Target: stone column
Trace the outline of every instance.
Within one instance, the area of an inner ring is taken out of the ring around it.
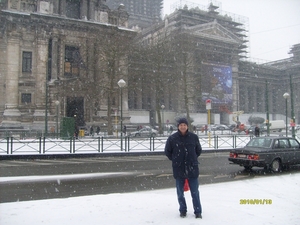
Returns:
[[[140,87],[136,89],[135,97],[137,97],[137,109],[142,109],[142,104],[143,100],[142,96],[143,97],[141,85],[142,87],[141,81],[140,80],[138,83],[138,87]]]
[[[82,20],[88,20],[88,14],[87,16],[88,9],[87,0],[82,0],[80,6],[81,4],[80,11],[80,16]]]
[[[35,121],[39,121],[40,122],[44,121],[45,117],[46,104],[46,83],[47,69],[48,47],[48,39],[44,39],[38,37],[36,54],[38,54],[34,57],[36,58],[36,69],[35,80],[36,78],[35,100],[36,108],[34,113]],[[49,100],[48,102],[48,107],[49,105]]]
[[[5,92],[6,100],[4,114],[3,113],[4,119],[2,123],[16,123],[21,115],[21,114],[18,108],[19,98],[18,82],[19,78],[20,62],[21,62],[20,55],[21,57],[20,50],[20,42],[18,37],[12,37],[12,38],[8,40],[7,47],[7,62],[6,85]]]
[[[244,102],[245,107],[244,110],[244,111],[249,112],[249,107],[250,109],[249,104],[249,100],[248,102],[249,98],[249,88],[247,87],[249,87],[247,83],[245,86],[245,99],[246,99],[248,100]]]
[[[57,1],[53,1],[52,5],[53,3],[53,14],[59,14],[59,1],[55,0]]]
[[[239,71],[238,65],[238,61],[237,57],[234,57],[234,60],[232,62],[232,111],[240,111],[245,110],[240,108],[239,99],[239,78],[238,69]]]
[[[58,54],[59,56],[58,49],[58,38],[54,37],[52,40],[52,57],[51,55],[52,59],[51,68],[52,76],[51,76],[53,80],[57,80],[58,74],[58,64],[57,66],[58,58]]]
[[[256,87],[257,86],[252,86],[252,89],[251,98],[253,102],[253,105],[251,109],[250,108],[250,112],[254,112],[257,111],[257,94]],[[253,84],[255,85],[255,83]]]
[[[61,0],[60,3],[60,8],[59,12],[61,16],[66,16],[66,0]]]
[[[90,1],[89,8],[89,12],[88,19],[92,21],[96,20],[95,19],[95,5],[94,0],[88,0]]]
[[[84,60],[86,63],[87,69],[88,79],[94,79],[95,67],[94,63],[91,62],[94,62],[95,58],[96,57],[94,52],[93,49],[97,48],[97,45],[95,44],[93,39],[86,38],[86,44],[84,49],[81,50],[84,51],[85,51],[87,55]],[[89,62],[87,61],[88,59],[89,61]]]

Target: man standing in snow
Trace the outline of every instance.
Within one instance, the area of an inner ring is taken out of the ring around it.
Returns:
[[[189,132],[188,127],[188,122],[186,118],[180,118],[178,121],[178,131],[172,135],[168,137],[165,147],[165,155],[172,161],[173,175],[176,181],[177,196],[179,204],[180,217],[186,217],[187,209],[186,203],[184,195],[184,185],[186,178],[188,181],[191,193],[194,210],[195,218],[202,218],[202,209],[200,201],[199,187],[199,183],[198,179],[199,175],[198,158],[201,154],[202,148],[200,144],[198,136],[192,132]]]

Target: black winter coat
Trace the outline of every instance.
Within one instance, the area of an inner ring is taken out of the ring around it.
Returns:
[[[199,139],[197,135],[191,132],[187,131],[187,133],[183,136],[179,130],[177,132],[170,136],[167,140],[165,147],[165,155],[172,161],[173,175],[175,179],[180,178],[197,178],[199,175],[199,167],[198,158],[202,152],[202,148],[200,144]]]

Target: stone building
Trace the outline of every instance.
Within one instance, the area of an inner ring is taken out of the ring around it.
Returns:
[[[276,114],[286,115],[285,99],[283,98],[283,94],[287,92],[291,95],[288,101],[288,116],[291,120],[293,112],[297,124],[300,120],[300,106],[299,102],[300,90],[300,55],[299,48],[300,44],[296,44],[291,47],[290,51],[291,57],[286,59],[265,63],[258,63],[247,61],[239,61],[239,90],[238,108],[248,114],[269,112],[272,120],[277,119]]]
[[[137,34],[132,30],[128,29],[128,14],[121,4],[116,10],[110,10],[104,0],[64,0],[60,1],[52,0],[8,0],[1,1],[0,24],[1,33],[0,40],[0,93],[0,118],[2,126],[22,125],[29,128],[49,131],[54,126],[57,116],[64,117],[75,117],[77,125],[81,126],[91,121],[107,121],[108,104],[112,112],[119,107],[118,80],[122,78],[126,80],[127,68],[120,66],[127,56],[122,55],[118,58],[110,59],[108,54],[112,50],[108,50],[114,37],[119,38],[117,42],[125,44]],[[106,71],[112,71],[112,68],[107,68],[108,60],[114,60],[115,69],[113,74]],[[125,113],[127,109],[127,98],[124,98],[123,106]],[[114,86],[107,90],[107,82],[113,82]]]
[[[163,105],[165,111],[173,111],[177,113],[205,113],[205,102],[208,98],[213,100],[213,111],[216,112],[221,105],[225,105],[231,110],[236,107],[239,93],[238,73],[239,69],[239,61],[244,58],[247,52],[247,30],[245,24],[239,21],[247,21],[247,18],[227,15],[222,15],[217,11],[218,7],[210,4],[208,9],[193,8],[189,9],[186,7],[177,10],[165,18],[162,22],[141,31],[137,37],[137,41],[142,46],[146,46],[150,49],[160,45],[159,49],[162,51],[151,61],[150,57],[147,59],[149,67],[145,66],[144,61],[137,61],[137,64],[129,68],[129,82],[133,82],[138,76],[142,77],[134,88],[129,91],[129,108],[156,111],[158,116],[160,113],[160,106]],[[162,78],[156,87],[149,85],[153,79],[152,74],[155,69],[157,76]],[[167,49],[172,49],[171,56],[166,55]],[[160,61],[163,65],[159,64],[155,65],[159,56],[161,56]],[[182,79],[186,79],[186,88],[183,84]],[[163,50],[164,43],[169,45]]]
[[[112,9],[119,7],[120,3],[124,5],[125,9],[130,15],[128,23],[129,28],[133,28],[136,30],[147,28],[160,21],[161,21],[161,12],[162,8],[163,0],[107,0],[107,5]]]
[[[210,98],[213,102],[211,111],[214,118],[212,122],[227,124],[232,123],[232,112],[243,111],[245,116],[258,115],[265,118],[268,111],[271,120],[282,119],[285,115],[285,101],[282,96],[286,92],[293,93],[289,103],[288,115],[290,119],[293,111],[297,123],[300,119],[298,99],[299,94],[299,74],[300,70],[299,49],[299,44],[292,47],[290,52],[292,56],[290,58],[268,63],[254,63],[248,57],[248,18],[220,11],[217,6],[210,4],[207,8],[195,6],[191,7],[178,4],[176,10],[159,23],[141,31],[136,40],[142,46],[148,46],[151,51],[156,47],[161,50],[151,62],[151,56],[147,56],[134,64],[129,69],[129,82],[136,84],[129,91],[129,110],[143,110],[150,113],[150,118],[157,116],[161,117],[165,113],[165,119],[163,123],[177,115],[191,113],[194,120],[197,117],[205,117],[206,111],[205,101]],[[186,67],[177,59],[186,53],[190,59],[190,66]],[[178,73],[185,74],[187,79],[188,87],[185,93],[182,84],[183,76],[178,76]],[[168,49],[172,49],[172,56],[165,53],[162,42],[168,43]],[[153,73],[161,77],[160,82],[153,83]],[[165,64],[154,64],[157,59]],[[183,38],[174,43],[181,35]],[[201,123],[207,123],[205,118]],[[162,117],[154,120],[161,121]],[[180,48],[186,44],[185,49]]]

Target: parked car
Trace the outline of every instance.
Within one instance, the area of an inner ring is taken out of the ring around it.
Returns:
[[[154,129],[149,127],[144,127],[146,128],[143,128],[137,131],[133,132],[132,132],[127,136],[136,137],[155,137],[157,135],[158,131]]]
[[[266,126],[261,124],[262,125],[258,125],[260,134],[264,134],[262,133],[267,132],[267,127]],[[256,125],[251,125],[248,129],[248,133],[250,134],[254,134],[255,133],[255,129]]]
[[[195,126],[197,131],[205,131],[205,127],[207,127],[207,125],[205,124],[195,124],[194,126],[193,124],[193,128]]]
[[[235,124],[231,124],[227,126],[230,128],[228,129],[232,131],[236,129],[235,128],[238,126]]]
[[[294,138],[278,136],[270,136],[266,137],[259,137],[251,139],[244,148],[236,149],[231,151],[228,160],[235,164],[242,166],[247,169],[251,169],[253,167],[263,167],[267,169],[271,169],[273,172],[277,172],[281,170],[283,166],[287,166],[295,164],[300,164],[300,146],[298,141]]]
[[[300,130],[300,125],[296,125],[294,128],[295,132],[296,131]],[[289,130],[290,131],[292,131],[292,127],[290,125]]]
[[[218,130],[222,131],[225,130],[229,130],[229,127],[227,125],[219,124],[214,124],[216,125],[211,125],[211,130],[215,131]]]

